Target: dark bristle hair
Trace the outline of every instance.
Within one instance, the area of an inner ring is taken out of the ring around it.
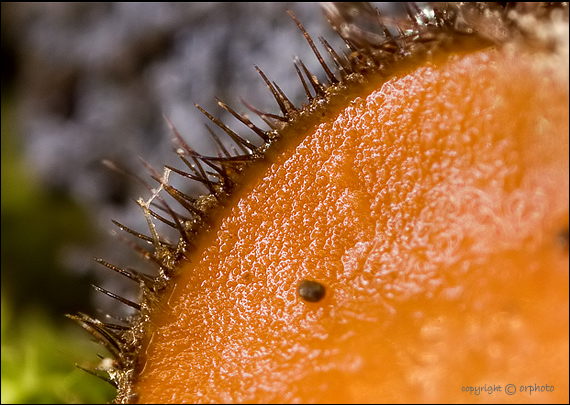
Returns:
[[[532,15],[537,21],[548,18],[553,9],[563,9],[562,14],[568,19],[568,3],[428,3],[403,3],[406,17],[399,20],[386,16],[367,3],[327,3],[323,6],[327,18],[346,45],[346,50],[336,50],[323,38],[318,38],[331,62],[327,62],[308,33],[292,12],[287,11],[306,39],[321,67],[325,78],[324,83],[298,59],[293,64],[306,95],[308,104],[295,106],[278,85],[256,66],[257,71],[273,96],[281,113],[262,112],[242,101],[249,110],[267,124],[268,129],[259,128],[244,114],[240,114],[218,99],[218,104],[263,142],[260,147],[234,131],[213,115],[195,105],[217,128],[206,127],[218,147],[218,156],[203,156],[190,147],[167,118],[167,123],[174,135],[177,146],[176,152],[184,164],[183,169],[166,166],[161,174],[143,162],[159,188],[154,188],[138,176],[124,172],[149,190],[151,198],[137,200],[148,223],[150,234],[146,235],[113,220],[115,225],[128,236],[133,236],[152,246],[151,252],[126,237],[120,238],[156,268],[158,274],[152,277],[134,269],[122,269],[101,259],[95,261],[137,283],[140,288],[140,302],[134,302],[98,286],[93,288],[134,309],[136,314],[117,323],[104,322],[82,313],[68,316],[88,331],[109,353],[94,370],[81,368],[115,386],[119,392],[114,402],[131,402],[137,398],[131,384],[142,366],[138,353],[144,337],[151,330],[150,317],[152,309],[175,276],[181,262],[192,249],[197,234],[208,228],[214,211],[225,205],[235,188],[239,187],[243,172],[253,165],[266,160],[267,151],[279,148],[280,139],[292,133],[305,132],[313,127],[306,118],[314,111],[339,111],[347,97],[344,90],[355,93],[372,80],[385,80],[404,63],[415,66],[440,54],[455,50],[478,49],[521,39],[531,43],[533,32],[519,23],[519,15]],[[208,193],[196,198],[189,196],[170,184],[169,177],[172,173],[206,186]],[[177,243],[169,242],[159,235],[154,224],[157,220],[176,230],[179,236]],[[170,195],[184,214],[177,212],[160,195],[163,191]],[[231,152],[220,140],[220,132],[234,143]],[[358,19],[373,22],[364,29]],[[113,163],[105,162],[108,167],[125,172]]]

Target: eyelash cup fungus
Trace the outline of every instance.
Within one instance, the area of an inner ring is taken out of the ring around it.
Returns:
[[[257,70],[275,99],[279,114],[249,109],[267,124],[267,129],[254,125],[248,117],[220,101],[220,105],[259,139],[259,147],[198,106],[216,128],[215,139],[225,135],[236,144],[232,151],[220,145],[219,156],[203,156],[192,149],[169,121],[175,135],[182,168],[148,169],[159,186],[148,186],[152,196],[138,201],[149,224],[150,235],[143,235],[120,224],[120,228],[152,245],[150,252],[132,242],[134,248],[157,267],[156,278],[98,260],[102,265],[135,281],[141,288],[141,303],[131,302],[103,289],[98,289],[139,312],[128,325],[104,322],[82,314],[73,316],[111,352],[102,369],[118,390],[116,402],[468,402],[480,400],[472,394],[482,381],[495,387],[487,399],[495,402],[530,401],[528,381],[556,389],[533,389],[532,400],[568,402],[568,248],[560,245],[561,233],[568,241],[568,10],[565,4],[444,3],[425,6],[406,2],[406,17],[394,21],[369,5],[325,5],[326,15],[347,46],[334,50],[325,39],[314,40],[293,13],[289,13],[321,64],[322,72],[310,72],[300,59],[294,65],[308,102],[295,106],[267,73]],[[174,174],[204,184],[210,192],[196,199],[169,184]],[[167,243],[153,228],[156,220],[168,224],[181,234],[177,243]],[[176,207],[165,201],[164,192],[178,202]]]

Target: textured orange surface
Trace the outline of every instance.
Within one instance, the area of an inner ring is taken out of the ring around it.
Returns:
[[[465,56],[456,55],[442,65],[421,67],[407,76],[395,77],[366,97],[360,98],[284,155],[257,181],[249,185],[218,228],[192,258],[161,312],[151,319],[157,326],[148,348],[145,368],[136,386],[141,402],[308,402],[449,401],[472,402],[569,402],[568,248],[567,244],[569,187],[568,67],[545,55],[509,55],[488,50]],[[295,291],[303,278],[320,281],[328,289],[325,298],[316,304],[303,301]],[[501,392],[468,393],[464,387],[485,386],[501,386]],[[552,391],[520,392],[520,385],[554,386]],[[516,394],[506,395],[506,384],[515,384]]]

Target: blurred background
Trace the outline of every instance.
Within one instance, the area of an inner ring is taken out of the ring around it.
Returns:
[[[241,133],[247,133],[216,104],[216,96],[240,112],[247,112],[240,99],[264,111],[278,113],[270,94],[252,65],[256,64],[298,105],[306,100],[292,63],[297,55],[315,72],[320,72],[317,61],[286,9],[291,9],[317,43],[322,34],[338,49],[342,43],[329,27],[318,4],[312,3],[1,3],[2,78],[1,192],[2,356],[2,403],[49,403],[104,402],[113,399],[114,389],[108,384],[74,367],[74,363],[91,368],[97,365],[97,354],[108,355],[81,328],[63,315],[80,311],[98,318],[109,311],[122,315],[129,314],[115,301],[93,290],[91,282],[136,301],[136,286],[92,261],[94,255],[119,266],[132,265],[133,252],[109,233],[112,219],[147,234],[145,220],[134,200],[149,193],[133,181],[106,169],[100,162],[106,158],[145,178],[149,178],[139,160],[139,156],[159,171],[165,163],[180,167],[163,114],[169,118],[191,146],[203,154],[215,154],[215,145],[204,126],[207,120],[193,105],[197,103]],[[174,179],[175,185],[189,192],[205,192],[193,185]]]

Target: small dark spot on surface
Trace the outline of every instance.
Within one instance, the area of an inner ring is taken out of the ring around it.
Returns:
[[[300,297],[306,301],[311,302],[317,302],[323,299],[326,293],[326,289],[324,285],[318,282],[304,279],[299,284],[297,290]]]
[[[558,235],[558,239],[559,243],[566,253],[568,253],[569,249],[570,242],[570,238],[569,233],[570,235],[569,229],[567,226],[566,228],[560,231]]]

